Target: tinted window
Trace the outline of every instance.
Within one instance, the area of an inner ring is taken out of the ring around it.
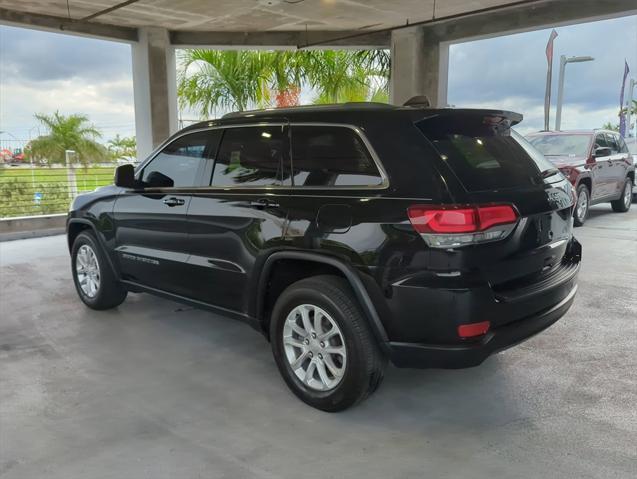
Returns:
[[[148,183],[153,173],[159,173],[171,179],[174,187],[186,187],[195,185],[197,174],[200,168],[206,160],[207,154],[208,132],[200,132],[183,136],[174,141],[163,149],[149,164],[144,167],[141,178],[143,182]]]
[[[606,134],[607,141],[611,149],[611,153],[616,155],[619,151],[619,145],[618,147],[617,139],[615,135],[610,134]]]
[[[556,135],[542,134],[528,137],[529,142],[537,149],[545,155],[550,156],[587,156],[590,140],[590,135],[574,135],[562,134]]]
[[[477,191],[528,186],[542,183],[541,172],[555,169],[542,155],[530,155],[527,150],[534,147],[528,145],[522,146],[521,137],[510,129],[508,120],[499,117],[472,115],[433,116],[416,124],[437,150],[441,158],[455,173],[468,191]]]
[[[292,163],[294,186],[374,186],[382,184],[382,178],[375,163],[361,138],[354,130],[345,127],[321,126],[292,126]]]
[[[607,141],[604,134],[597,134],[595,140],[595,149],[602,147],[606,148],[610,148],[610,146]]]
[[[519,143],[536,165],[541,172],[549,170],[554,170],[555,168],[554,164],[545,158],[544,154],[540,151],[525,138],[514,130],[511,130],[511,134],[514,139]]]
[[[253,127],[227,128],[224,133],[216,160],[211,185],[216,186],[264,186],[281,184],[282,178],[282,165],[288,149],[288,141],[286,133],[282,126],[257,126]]]
[[[620,136],[618,137],[619,149],[620,153],[628,153],[629,151],[628,147],[624,139]]]

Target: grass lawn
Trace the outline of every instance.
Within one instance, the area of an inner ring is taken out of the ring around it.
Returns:
[[[70,202],[68,180],[66,167],[41,167],[31,168],[5,167],[0,169],[0,217],[7,217],[42,214],[62,213],[67,211]],[[101,186],[112,184],[115,166],[110,167],[103,167],[75,168],[76,183],[78,192],[89,191]]]

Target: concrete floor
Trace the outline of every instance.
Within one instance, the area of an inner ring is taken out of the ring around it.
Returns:
[[[266,342],[256,332],[237,322],[146,295],[133,295],[117,310],[94,313],[78,301],[70,276],[69,260],[63,236],[0,243],[1,278],[0,361],[0,476],[4,478],[265,478],[559,478],[633,478],[637,471],[637,207],[627,214],[613,214],[608,205],[595,207],[586,226],[575,230],[585,252],[579,295],[571,312],[549,330],[522,345],[493,357],[479,368],[457,371],[388,369],[384,384],[372,398],[352,410],[332,415],[313,410],[296,399],[280,379]]]

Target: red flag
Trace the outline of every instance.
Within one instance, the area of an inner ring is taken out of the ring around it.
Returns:
[[[546,53],[547,61],[550,65],[552,64],[553,56],[553,44],[554,40],[558,35],[558,33],[553,29],[550,35],[546,48]]]

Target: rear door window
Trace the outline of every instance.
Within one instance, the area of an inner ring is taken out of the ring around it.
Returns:
[[[542,183],[542,172],[555,172],[555,167],[518,134],[511,129],[507,120],[497,117],[477,115],[458,116],[454,115],[436,116],[415,123],[435,148],[443,161],[447,164],[460,180],[468,191],[472,192],[537,185]]]
[[[215,162],[211,183],[212,186],[227,187],[247,187],[281,185],[283,180],[282,168],[289,149],[289,144],[285,127],[281,126],[260,126],[256,125],[248,127],[227,128],[224,133]]]
[[[351,128],[338,126],[293,126],[291,130],[292,146],[292,173],[294,186],[318,186],[322,187],[337,186],[342,187],[379,186],[383,183],[383,179],[369,151],[358,133]]]

